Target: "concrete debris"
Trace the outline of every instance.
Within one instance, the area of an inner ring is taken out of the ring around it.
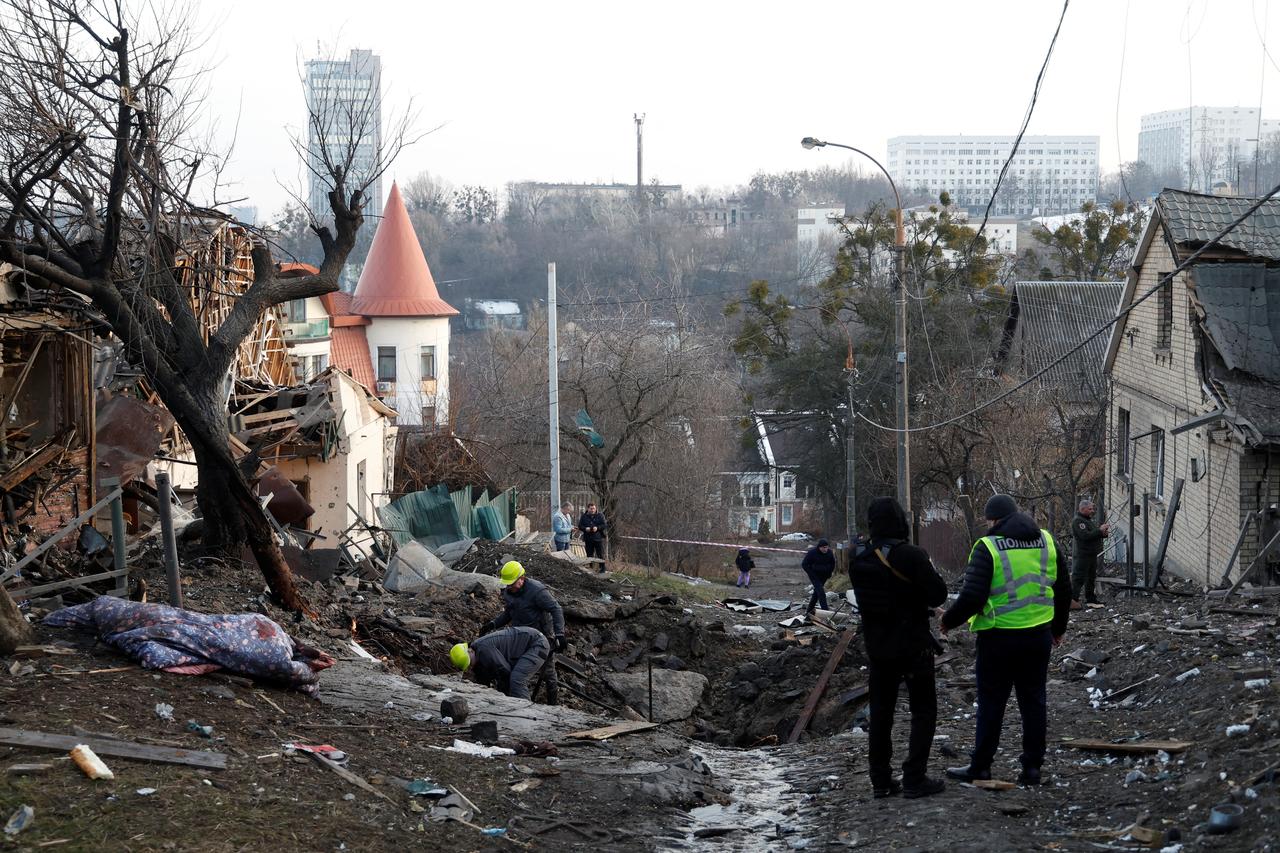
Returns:
[[[698,706],[708,683],[707,677],[697,672],[662,669],[655,669],[652,673],[652,721],[657,722],[671,722],[688,718]],[[645,712],[650,706],[649,678],[646,672],[607,674],[604,679],[630,706]]]

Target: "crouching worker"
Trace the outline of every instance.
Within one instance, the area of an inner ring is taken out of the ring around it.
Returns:
[[[925,774],[937,718],[934,655],[942,649],[930,630],[930,613],[947,599],[947,587],[925,550],[907,543],[908,527],[904,510],[892,497],[876,498],[868,508],[870,538],[852,561],[849,572],[862,620],[862,632],[868,654],[870,699],[869,766],[874,798],[884,798],[901,792],[910,799],[940,793],[946,784]],[[899,687],[899,683],[906,681],[911,717],[909,744],[901,782],[893,777],[891,735]]]
[[[550,646],[545,636],[537,629],[526,627],[512,627],[479,638],[470,644],[458,643],[450,649],[450,658],[455,667],[464,672],[471,671],[476,682],[485,686],[493,687],[514,698],[530,699],[531,683],[548,659]]]
[[[480,627],[482,636],[494,630],[509,625],[539,629],[554,645],[553,655],[548,657],[542,680],[546,688],[547,704],[558,705],[558,682],[555,669],[554,651],[564,651],[567,646],[563,610],[547,587],[535,579],[528,577],[524,568],[519,562],[512,560],[504,565],[500,573],[504,611]]]

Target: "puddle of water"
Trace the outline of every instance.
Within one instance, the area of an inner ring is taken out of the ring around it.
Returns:
[[[768,751],[759,749],[747,751],[698,748],[697,752],[711,769],[718,785],[731,788],[732,801],[726,805],[713,804],[691,810],[681,838],[666,838],[658,849],[673,851],[689,850],[713,843],[717,850],[732,851],[778,850],[788,848],[788,841],[802,842],[807,837],[799,808],[805,796],[785,779],[786,762]],[[732,830],[715,837],[699,837],[699,833],[714,832],[719,829]]]

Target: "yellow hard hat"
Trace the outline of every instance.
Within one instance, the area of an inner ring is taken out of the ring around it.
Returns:
[[[506,563],[502,568],[500,574],[500,581],[503,586],[509,586],[525,574],[523,566],[517,561],[512,560]]]
[[[471,661],[469,649],[467,643],[460,643],[453,645],[450,651],[450,658],[453,664],[460,670],[464,672],[469,668]]]

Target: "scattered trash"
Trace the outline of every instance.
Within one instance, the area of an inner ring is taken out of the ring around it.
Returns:
[[[427,722],[434,718],[430,712],[416,712],[411,715],[411,719],[418,722]]]
[[[1269,686],[1271,682],[1270,679],[1264,678],[1260,678],[1258,679],[1251,679],[1244,681],[1244,685],[1247,689],[1256,690],[1260,690]]]
[[[1227,726],[1226,733],[1228,737],[1240,737],[1249,733],[1251,729],[1250,725],[1246,724],[1236,724]]]
[[[29,827],[34,820],[34,808],[25,804],[19,807],[9,818],[4,828],[5,835],[10,837],[15,836]]]
[[[1125,787],[1138,782],[1147,781],[1149,777],[1142,771],[1135,769],[1126,775],[1124,782]]]
[[[1189,670],[1175,677],[1175,681],[1180,683],[1185,681],[1190,678],[1199,676],[1201,673],[1198,667]]]
[[[205,738],[213,738],[214,727],[210,725],[203,725],[194,720],[188,720],[186,726],[187,730],[191,732],[196,733]]]
[[[412,796],[419,796],[437,798],[446,796],[450,793],[448,789],[436,783],[429,779],[422,778],[410,781],[406,786],[407,792]]]
[[[730,633],[739,636],[765,635],[766,631],[765,626],[755,625],[735,625],[730,626]]]
[[[491,827],[482,829],[482,834],[486,836],[503,836],[507,833],[507,828]]]
[[[289,742],[282,745],[287,754],[295,751],[319,755],[336,764],[343,765],[348,762],[348,754],[328,744],[306,744],[294,742]]]
[[[155,704],[155,712],[156,716],[165,721],[173,721],[174,706],[163,702]]]
[[[510,786],[509,790],[516,793],[524,793],[541,785],[543,780],[539,778],[529,778],[514,783]]]
[[[78,744],[70,752],[70,757],[89,779],[95,780],[102,779],[109,780],[114,779],[114,774],[87,744]]]
[[[52,769],[53,765],[42,763],[21,763],[8,766],[5,771],[6,775],[13,776],[20,776],[39,775],[47,772]]]
[[[1223,834],[1231,832],[1240,827],[1243,821],[1244,810],[1241,805],[1230,803],[1225,803],[1215,806],[1211,809],[1208,829],[1211,834]]]
[[[143,796],[149,796],[157,792],[157,788],[147,787],[136,789],[136,794]]]
[[[516,755],[515,750],[509,748],[493,746],[482,746],[478,744],[458,739],[454,739],[451,748],[432,747],[438,749],[487,758],[492,758],[497,756]]]
[[[343,795],[343,800],[350,802],[355,800],[356,796],[352,793],[349,792]]]

